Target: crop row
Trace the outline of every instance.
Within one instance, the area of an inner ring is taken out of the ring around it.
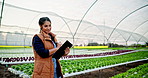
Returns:
[[[119,74],[111,78],[148,78],[148,63],[141,65],[135,68],[133,68],[124,73]]]
[[[19,74],[23,74],[25,73],[26,74],[31,75],[33,71],[34,65],[33,63],[28,63],[30,64],[26,64],[18,65],[20,64],[16,65],[12,65],[11,68],[15,69],[16,71],[12,70],[8,70],[15,73],[21,72]],[[22,73],[22,72],[23,72],[23,73]]]
[[[63,58],[70,58],[77,57],[75,58],[84,57],[88,57],[101,56],[111,55],[123,53],[132,51],[134,50],[116,50],[118,51],[109,52],[99,53],[93,54],[89,54],[77,55],[71,55],[61,57]]]
[[[78,55],[72,55],[64,56],[60,59],[64,59],[67,58],[65,59],[69,58],[73,58],[74,56],[74,58],[85,57],[89,57],[98,56],[102,56],[111,55],[118,54],[131,51],[133,50],[117,50],[119,51],[108,52],[102,53],[92,54]],[[23,63],[31,61],[32,63],[34,61],[34,57],[32,56],[29,57],[0,57],[0,60],[3,64],[3,62],[6,63],[10,64],[14,62],[18,63],[17,62],[19,63],[20,62],[25,62]]]
[[[144,51],[142,52],[138,52],[125,55],[115,56],[108,57],[98,58],[85,59],[75,60],[63,60],[61,61],[62,69],[64,74],[69,73],[73,73],[82,71],[90,69],[98,68],[102,67],[116,64],[121,63],[132,61],[141,59],[145,59],[148,58],[148,52]]]
[[[143,51],[141,52],[131,53],[129,54],[117,56],[104,57],[100,58],[83,59],[75,60],[60,60],[61,66],[62,66],[62,70],[63,74],[68,74],[82,71],[96,68],[100,68],[106,66],[117,64],[131,61],[142,59],[148,59],[148,53],[147,51]],[[23,64],[21,65],[13,65],[12,68],[23,72],[29,74],[27,75],[31,75],[33,71],[34,64]]]
[[[13,57],[9,58],[3,58],[2,61],[5,62],[16,62],[29,61],[34,61],[34,57]]]

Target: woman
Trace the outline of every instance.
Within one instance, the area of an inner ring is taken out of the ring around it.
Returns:
[[[34,36],[32,41],[34,53],[35,58],[34,67],[33,78],[63,78],[62,71],[61,73],[61,68],[60,64],[59,59],[54,58],[52,57],[57,50],[58,50],[60,46],[61,48],[61,43],[58,43],[56,38],[55,37],[55,33],[54,35],[51,31],[52,26],[51,28],[51,22],[49,18],[47,17],[43,17],[39,19],[39,23],[40,29],[41,29],[39,34],[37,34]],[[67,47],[65,50],[65,55],[67,55],[70,51],[69,47],[68,49]]]

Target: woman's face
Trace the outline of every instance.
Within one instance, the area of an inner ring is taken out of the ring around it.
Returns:
[[[51,29],[51,22],[47,21],[46,20],[42,26],[40,26],[43,32],[47,33],[48,35],[50,33]]]

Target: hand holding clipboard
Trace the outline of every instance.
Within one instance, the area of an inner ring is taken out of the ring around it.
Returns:
[[[66,42],[54,53],[53,58],[60,59],[65,53],[65,51],[64,51],[67,47],[71,48],[72,46],[72,45],[67,39]]]

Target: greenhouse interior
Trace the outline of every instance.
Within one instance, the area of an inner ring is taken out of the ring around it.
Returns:
[[[62,55],[58,60],[61,66],[62,77],[67,78],[148,78],[148,0],[43,0],[29,0],[31,1],[23,0],[0,0],[0,54],[0,78],[36,78],[34,72],[36,65],[37,58],[35,55],[36,51],[33,45],[33,39],[35,35],[40,34],[42,29],[38,22],[41,17],[48,17],[51,21],[51,32],[54,33],[58,43],[64,44],[68,40],[72,45],[71,49],[69,46],[70,52],[66,55]],[[42,76],[38,78],[62,78],[60,77],[52,76],[47,73],[50,77]],[[48,50],[48,54],[50,54],[51,49],[47,49],[44,43],[41,41],[44,49]],[[53,55],[45,58],[54,58]],[[49,72],[54,71],[52,70],[48,70]],[[53,43],[50,44],[56,44],[51,40]],[[64,54],[66,51],[64,48]],[[40,72],[44,71],[44,67],[42,71]]]

